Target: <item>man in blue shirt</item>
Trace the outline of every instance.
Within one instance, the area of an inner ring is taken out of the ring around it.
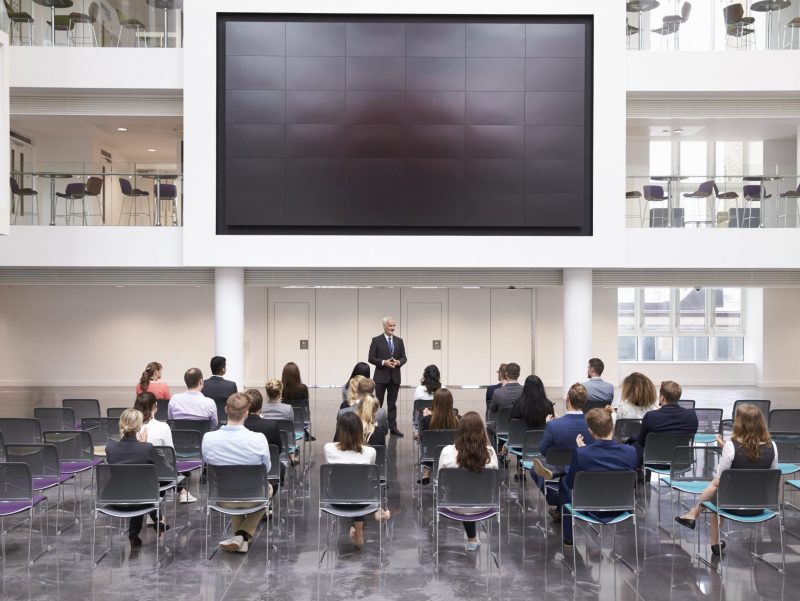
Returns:
[[[604,364],[602,360],[598,358],[591,358],[588,363],[587,370],[587,376],[589,379],[583,384],[587,391],[587,400],[594,401],[604,401],[610,403],[613,401],[614,393],[614,386],[610,383],[603,380],[601,376],[604,370]]]

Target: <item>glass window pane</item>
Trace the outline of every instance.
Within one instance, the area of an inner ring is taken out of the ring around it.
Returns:
[[[618,339],[618,360],[623,361],[637,361],[637,336],[620,336]]]
[[[719,178],[723,178],[727,176],[739,176],[743,175],[743,171],[744,155],[742,142],[718,141],[715,143],[716,149],[716,168],[715,175]]]
[[[672,344],[672,337],[664,337],[646,336],[642,338],[642,361],[673,361]]]
[[[618,288],[618,332],[636,332],[635,304],[635,288]]]
[[[679,361],[709,361],[709,338],[705,336],[683,336],[676,338],[676,359]]]
[[[744,361],[744,337],[715,337],[715,352],[714,361]]]
[[[671,324],[670,311],[671,307],[670,288],[644,288],[643,322],[645,331],[671,331]]]
[[[671,141],[651,141],[649,151],[649,171],[650,175],[672,175],[671,149]]]
[[[681,141],[679,149],[680,151],[680,175],[684,176],[688,176],[698,181],[705,181],[707,178],[707,141]]]
[[[712,294],[712,299],[714,310],[714,322],[716,331],[731,331],[735,332],[742,331],[742,302],[743,290],[740,288],[723,288],[721,289],[713,289]]]
[[[705,289],[685,288],[679,289],[679,301],[678,326],[681,331],[693,331],[704,332],[706,324],[705,319]]]

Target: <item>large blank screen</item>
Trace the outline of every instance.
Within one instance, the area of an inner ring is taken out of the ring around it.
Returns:
[[[445,17],[224,14],[218,21],[217,230],[219,234],[293,233],[590,235],[592,218],[591,17]]]

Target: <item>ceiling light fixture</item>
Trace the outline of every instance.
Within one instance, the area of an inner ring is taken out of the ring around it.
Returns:
[[[147,151],[150,152],[155,152],[158,150],[154,148],[148,148]]]
[[[124,127],[119,127],[118,126],[117,131],[121,132],[125,132],[129,130],[128,129]]]
[[[683,133],[684,130],[680,128],[675,128],[677,129],[673,129],[673,133]]]

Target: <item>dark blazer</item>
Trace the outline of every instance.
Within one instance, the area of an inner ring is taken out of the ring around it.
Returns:
[[[204,396],[212,399],[217,402],[225,403],[230,395],[239,391],[235,382],[226,380],[220,376],[212,376],[204,381],[202,392]]]
[[[144,442],[140,442],[134,437],[121,438],[120,442],[112,441],[106,445],[106,459],[109,464],[151,464],[155,465],[157,458],[154,447],[151,443]]]
[[[285,402],[291,401],[306,400],[310,398],[307,386],[304,384],[300,384],[300,386],[294,391],[290,393],[290,391],[284,390],[282,396],[282,400]]]
[[[575,476],[579,471],[589,471],[593,472],[604,471],[637,470],[637,455],[635,450],[632,446],[619,443],[612,440],[587,440],[587,445],[576,449],[572,462],[565,477],[562,481],[567,489],[573,489]]]
[[[645,414],[642,420],[642,427],[637,441],[639,446],[643,448],[648,434],[654,432],[665,432],[684,433],[694,435],[698,429],[698,421],[696,413],[692,410],[681,407],[677,404],[673,405],[669,404],[663,406],[657,410],[650,411]]]
[[[376,383],[380,383],[387,384],[391,382],[397,385],[401,384],[401,373],[400,369],[407,361],[403,340],[397,336],[393,336],[394,353],[390,353],[387,341],[385,336],[382,334],[373,338],[369,349],[368,358],[369,363],[375,366],[373,378]],[[390,358],[394,358],[400,361],[400,365],[394,368],[384,367],[381,362]]]
[[[489,414],[491,415],[504,408],[512,408],[514,404],[520,397],[524,387],[517,382],[509,382],[494,392],[489,407]]]
[[[553,419],[546,424],[542,441],[539,448],[540,453],[545,457],[549,448],[577,448],[576,438],[578,434],[582,434],[587,443],[593,440],[588,428],[583,414],[567,414],[559,418]]]
[[[271,419],[263,419],[259,416],[251,415],[247,417],[244,423],[245,428],[252,431],[262,433],[266,438],[269,444],[276,445],[280,454],[282,451],[282,443],[279,429],[276,421]]]
[[[485,395],[485,399],[488,406],[493,397],[494,392],[502,387],[501,383],[491,385],[487,386]]]

